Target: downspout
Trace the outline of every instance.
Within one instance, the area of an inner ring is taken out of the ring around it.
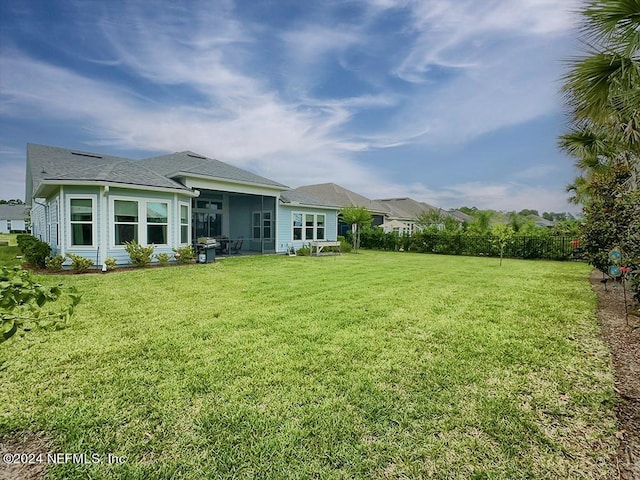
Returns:
[[[68,239],[66,230],[65,225],[66,217],[65,219],[66,205],[66,200],[64,196],[64,186],[60,186],[60,197],[59,202],[63,202],[61,204],[62,206],[59,217],[60,237],[60,253],[62,256],[66,256],[66,248]]]

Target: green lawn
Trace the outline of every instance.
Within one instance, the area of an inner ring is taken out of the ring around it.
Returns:
[[[607,350],[599,339],[594,297],[587,279],[590,268],[583,264],[506,260],[501,268],[497,259],[374,252],[320,258],[272,256],[228,259],[214,264],[96,274],[43,277],[44,281],[75,285],[85,296],[69,328],[55,332],[32,332],[23,339],[0,344],[0,360],[7,360],[0,374],[0,438],[22,431],[45,432],[55,441],[55,452],[80,452],[126,456],[124,465],[56,465],[49,471],[52,478],[76,479],[331,478],[553,479],[604,478],[609,471],[608,457],[615,449],[612,379]]]

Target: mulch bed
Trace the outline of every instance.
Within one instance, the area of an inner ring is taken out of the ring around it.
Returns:
[[[616,454],[613,460],[615,471],[614,479],[625,480],[640,480],[640,321],[634,317],[625,318],[625,304],[622,286],[610,283],[602,284],[602,272],[594,271],[591,276],[591,282],[598,299],[598,307],[597,314],[603,337],[611,352],[613,366],[615,371],[616,414],[619,423],[617,437],[619,441]],[[627,291],[629,304],[631,301]]]

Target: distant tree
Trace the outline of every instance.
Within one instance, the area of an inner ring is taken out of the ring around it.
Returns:
[[[528,209],[524,209],[517,213],[520,215],[525,216],[539,216],[538,210]]]
[[[478,210],[473,214],[474,219],[468,224],[467,230],[470,234],[479,235],[485,235],[489,233],[491,226],[491,222],[495,215],[495,213],[491,211],[487,210]]]
[[[460,222],[450,215],[441,210],[424,211],[416,218],[416,224],[423,229],[434,229],[439,231],[443,230],[447,232],[453,232],[460,229]]]
[[[479,210],[478,209],[477,207],[470,207],[464,206],[457,209],[456,210],[466,214],[468,215],[472,215]]]
[[[340,210],[340,214],[344,222],[352,226],[352,232],[354,253],[358,251],[360,245],[361,231],[362,227],[371,225],[373,218],[370,212],[364,207],[345,207]]]

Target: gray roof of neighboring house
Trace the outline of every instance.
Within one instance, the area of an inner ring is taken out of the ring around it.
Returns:
[[[161,156],[144,159],[138,162],[169,178],[173,178],[181,176],[187,176],[191,174],[229,180],[236,182],[263,185],[285,189],[290,188],[282,184],[220,161],[206,157],[190,151],[184,151]]]
[[[446,216],[451,217],[459,221],[470,221],[470,217],[461,212],[455,211],[447,211],[424,202],[420,202],[404,196],[404,198],[380,199],[374,201],[385,205],[389,212],[389,217],[394,218],[408,220],[416,219],[422,214],[426,212],[438,212]]]
[[[386,209],[381,205],[365,197],[334,183],[321,184],[302,186],[292,190],[294,192],[298,192],[315,198],[326,205],[334,205],[340,207],[364,207],[373,213],[382,214],[386,213]]]
[[[0,204],[0,220],[24,220],[28,215],[28,205],[14,205]]]
[[[448,213],[462,222],[471,222],[473,219],[473,217],[460,211],[456,210],[449,210]]]
[[[190,190],[179,183],[155,172],[136,161],[118,157],[42,145],[27,144],[27,184],[26,199],[28,204],[33,195],[44,182],[57,181],[79,181],[120,183],[128,185],[139,185],[180,190]]]
[[[388,209],[390,218],[404,219],[408,220],[417,218],[424,212],[438,211],[441,209],[419,201],[406,197],[404,198],[378,199],[377,202],[383,205]]]
[[[330,205],[310,195],[304,193],[295,189],[291,190],[285,191],[280,194],[280,198],[283,203],[290,204],[297,204],[301,205],[310,206],[326,207],[334,209],[338,209],[341,207],[337,205]]]

